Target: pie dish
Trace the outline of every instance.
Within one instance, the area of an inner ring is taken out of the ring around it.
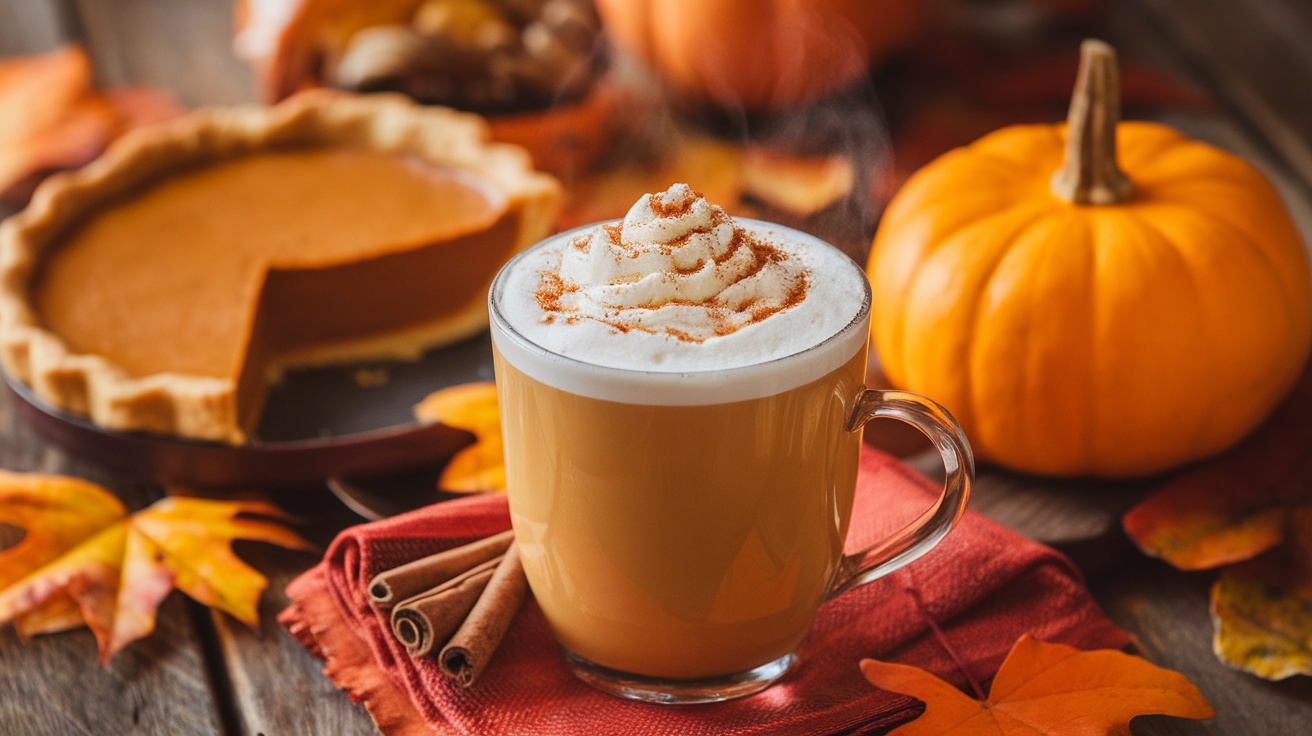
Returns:
[[[409,358],[476,333],[486,326],[486,289],[497,269],[514,253],[549,233],[560,190],[552,177],[535,171],[522,148],[488,142],[486,125],[475,115],[414,104],[400,97],[311,91],[272,107],[248,106],[202,111],[170,124],[123,137],[99,160],[79,171],[53,177],[38,190],[28,208],[0,226],[0,361],[6,371],[54,408],[88,416],[101,427],[239,444],[248,441],[268,388],[287,368],[371,359]]]

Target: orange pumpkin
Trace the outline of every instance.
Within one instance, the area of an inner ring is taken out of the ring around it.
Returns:
[[[1002,129],[934,161],[912,177],[889,205],[874,242],[867,269],[874,291],[872,337],[885,372],[893,384],[932,396],[953,411],[982,457],[1022,471],[1062,475],[1137,476],[1161,471],[1227,448],[1255,427],[1291,387],[1308,355],[1312,321],[1308,260],[1303,244],[1278,195],[1258,171],[1244,161],[1158,124],[1119,122],[1118,82],[1113,50],[1092,40],[1084,45],[1080,77],[1067,126],[1019,126]]]
[[[811,102],[852,83],[865,73],[871,61],[912,38],[924,19],[926,4],[918,0],[597,0],[598,11],[608,34],[616,44],[658,70],[676,92],[729,107],[774,108]]]

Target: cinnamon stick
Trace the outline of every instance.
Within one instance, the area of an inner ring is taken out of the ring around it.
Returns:
[[[519,608],[527,596],[528,589],[517,545],[512,544],[501,559],[482,594],[465,620],[440,653],[439,666],[444,675],[466,688],[473,684],[490,660]]]
[[[465,620],[486,588],[502,558],[498,557],[487,561],[433,589],[398,603],[392,610],[391,621],[393,632],[411,656],[424,656],[430,653],[434,646],[446,642]]]
[[[431,590],[485,562],[503,555],[513,539],[513,531],[508,530],[479,541],[422,558],[379,574],[370,581],[367,589],[372,603],[386,614],[397,603]]]

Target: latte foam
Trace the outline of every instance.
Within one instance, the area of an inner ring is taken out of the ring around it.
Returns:
[[[555,236],[523,252],[503,268],[492,287],[493,336],[502,355],[535,379],[584,395],[615,400],[669,404],[712,403],[758,397],[797,386],[835,369],[866,344],[864,320],[868,312],[868,286],[863,272],[844,253],[805,233],[759,221],[734,219],[678,183],[665,192],[640,198],[622,221],[590,226]],[[826,355],[798,355],[815,348]]]

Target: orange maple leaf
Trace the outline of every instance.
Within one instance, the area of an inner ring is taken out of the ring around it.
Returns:
[[[67,46],[42,55],[20,56],[0,61],[0,199],[22,202],[41,178],[53,170],[78,167],[91,161],[102,152],[111,140],[126,130],[176,117],[184,111],[164,93],[146,88],[121,88],[98,92],[92,88],[92,66],[85,52],[77,46]]]
[[[1124,529],[1140,549],[1181,569],[1194,570],[1225,566],[1211,590],[1214,653],[1223,662],[1266,679],[1276,680],[1298,674],[1312,674],[1312,486],[1307,479],[1312,473],[1312,424],[1306,419],[1312,412],[1312,369],[1308,370],[1275,414],[1239,446],[1183,474],[1153,493],[1123,516]]]
[[[0,195],[43,170],[82,164],[97,156],[115,132],[115,114],[112,106],[102,99],[89,97],[92,76],[90,63],[85,53],[77,47],[64,47],[48,54],[13,58],[0,62]]]
[[[414,409],[415,416],[423,420],[437,422],[472,433],[476,439],[474,443],[461,449],[448,462],[438,481],[438,489],[455,492],[505,491],[505,477],[504,452],[495,384],[491,382],[476,382],[452,386],[435,392],[424,398]]]
[[[877,687],[923,700],[927,708],[919,718],[891,732],[897,736],[1058,736],[1100,736],[1129,733],[1128,722],[1138,714],[1163,714],[1195,719],[1212,718],[1214,710],[1194,685],[1178,673],[1158,667],[1141,658],[1112,650],[1082,651],[1065,645],[1044,643],[1025,634],[1016,643],[996,674],[987,700],[978,700],[918,667],[863,659],[860,664],[864,677]]]
[[[22,527],[27,533],[17,545],[0,553],[0,625],[12,622],[26,635],[68,628],[73,607],[97,637],[102,665],[124,646],[153,632],[158,603],[175,587],[203,604],[222,610],[249,625],[258,625],[257,602],[268,581],[234,555],[229,544],[236,539],[263,541],[294,549],[311,549],[311,545],[279,523],[291,518],[271,504],[252,501],[216,501],[188,498],[167,498],[131,515],[113,495],[94,484],[72,478],[0,471],[0,521]]]

